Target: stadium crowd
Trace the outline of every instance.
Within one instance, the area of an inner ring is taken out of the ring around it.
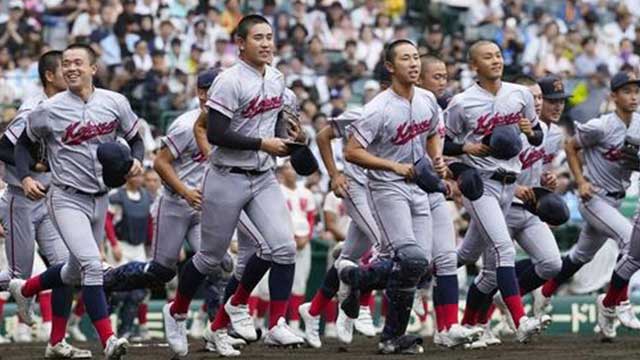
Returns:
[[[414,40],[421,54],[435,55],[445,62],[448,78],[442,104],[474,83],[474,75],[468,64],[467,47],[476,39],[489,39],[500,45],[504,56],[506,81],[525,73],[537,79],[552,73],[562,78],[570,96],[560,124],[567,134],[573,134],[575,123],[582,123],[612,109],[608,86],[612,75],[621,71],[633,72],[640,78],[640,7],[632,0],[439,0],[224,0],[0,0],[0,117],[2,129],[13,119],[21,103],[40,88],[37,65],[39,55],[50,49],[62,49],[74,42],[89,44],[99,56],[96,85],[124,94],[130,101],[134,112],[144,119],[143,132],[146,154],[144,175],[129,178],[125,186],[112,191],[106,229],[105,258],[113,266],[133,260],[145,261],[153,244],[153,222],[150,214],[154,200],[163,187],[152,164],[166,130],[178,115],[199,106],[196,94],[198,72],[215,67],[228,68],[237,61],[238,48],[233,40],[235,27],[244,14],[261,13],[273,25],[276,50],[272,64],[286,76],[286,84],[298,97],[299,115],[317,158],[321,158],[313,140],[319,129],[351,107],[363,105],[380,91],[383,68],[382,52],[387,42],[405,37]],[[296,232],[297,266],[289,313],[290,326],[297,330],[300,321],[297,309],[305,300],[313,249],[330,248],[345,238],[348,221],[341,200],[330,192],[327,171],[321,164],[319,172],[302,180],[285,161],[279,166],[278,177],[287,199]],[[148,340],[147,317],[149,292],[140,290],[113,297],[119,316],[118,335]],[[557,191],[563,195],[572,213],[570,223],[555,231],[559,240],[562,233],[565,251],[575,240],[575,230],[582,225],[575,186],[562,153],[554,159],[559,176]],[[613,269],[617,251],[614,246],[602,249],[599,260],[582,269],[567,289],[575,294],[598,291],[608,283],[608,275],[601,279],[580,275],[596,269]],[[9,335],[16,342],[48,338],[50,325],[43,325],[32,336],[30,327],[19,323]],[[268,300],[264,286],[258,286],[250,303],[257,324],[262,327]],[[455,216],[458,236],[463,237],[468,219],[460,201],[448,203]],[[77,301],[68,332],[77,340],[86,339],[78,327],[83,308],[81,299]],[[335,336],[336,303],[325,313],[325,336]],[[50,295],[40,294],[42,323],[51,321]],[[207,317],[200,311],[193,316],[192,336],[200,336]],[[425,312],[417,308],[415,332],[430,332]],[[339,163],[343,163],[341,141],[333,144]],[[626,195],[637,200],[637,183]],[[0,312],[8,298],[0,296]],[[370,318],[361,327],[373,326]],[[184,248],[183,261],[191,251]],[[461,281],[461,291],[465,291],[466,283]]]

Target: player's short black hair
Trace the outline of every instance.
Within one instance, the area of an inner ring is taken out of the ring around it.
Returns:
[[[238,25],[237,25],[235,33],[238,38],[246,39],[248,35],[249,31],[254,25],[264,23],[270,25],[270,24],[266,18],[260,15],[256,14],[251,14],[242,18]]]
[[[40,56],[38,63],[38,72],[41,83],[43,87],[46,86],[46,72],[48,71],[53,73],[61,66],[62,52],[57,50],[52,50],[46,52]]]
[[[521,75],[516,76],[513,81],[514,83],[526,86],[530,86],[537,85],[538,83],[534,78],[528,75],[523,74],[519,74]]]
[[[399,46],[404,44],[408,44],[413,46],[416,47],[416,46],[411,40],[407,39],[399,39],[393,41],[388,44],[387,45],[384,52],[384,58],[385,62],[389,62],[392,63],[394,58],[395,58],[395,49]]]
[[[496,45],[500,50],[500,46],[495,42],[490,40],[486,40],[482,39],[484,40],[479,40],[474,42],[469,48],[467,54],[467,59],[469,63],[473,62],[475,53],[479,47],[487,45]]]
[[[80,43],[75,43],[70,45],[62,52],[74,49],[81,49],[85,51],[88,55],[89,59],[91,65],[94,65],[97,61],[97,55],[93,48],[90,46],[86,44]]]
[[[436,55],[428,53],[424,54],[420,55],[421,64],[424,69],[424,65],[428,64],[437,63],[441,63],[446,64],[444,60],[440,57]]]

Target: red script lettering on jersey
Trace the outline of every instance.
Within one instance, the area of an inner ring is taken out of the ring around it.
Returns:
[[[613,161],[617,161],[621,159],[622,157],[622,152],[620,148],[609,148],[603,155],[605,159],[606,159],[613,162]]]
[[[520,153],[519,158],[522,164],[522,170],[526,169],[530,167],[538,161],[545,158],[545,153],[544,149],[536,149],[530,148]]]
[[[279,108],[283,105],[283,101],[282,96],[278,96],[270,98],[267,98],[260,100],[260,96],[258,95],[250,101],[247,107],[241,113],[243,117],[248,118],[253,118],[254,116],[267,111]]]
[[[489,135],[496,126],[509,125],[517,123],[520,121],[521,116],[520,112],[516,112],[512,113],[503,115],[499,113],[491,114],[485,114],[480,116],[477,121],[477,126],[473,133],[480,135]]]
[[[65,133],[62,139],[62,142],[67,145],[78,145],[97,136],[111,133],[117,128],[118,124],[117,119],[110,122],[100,123],[96,124],[92,122],[88,122],[83,127],[81,122],[77,122],[73,123],[66,128]]]
[[[410,141],[413,138],[429,130],[431,121],[428,119],[418,123],[414,123],[406,122],[402,124],[397,127],[396,134],[390,141],[395,145],[403,145]]]

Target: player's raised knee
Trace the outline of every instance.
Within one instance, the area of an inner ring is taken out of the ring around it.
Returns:
[[[536,271],[539,276],[544,279],[550,279],[554,277],[560,273],[562,266],[562,261],[560,257],[555,257],[553,258],[545,259],[536,265]]]

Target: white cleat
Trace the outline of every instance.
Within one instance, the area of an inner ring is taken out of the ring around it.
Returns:
[[[48,322],[42,322],[38,327],[36,333],[36,341],[43,342],[49,341],[51,332],[52,324],[49,320]]]
[[[18,323],[15,329],[14,330],[13,337],[13,341],[17,343],[26,343],[31,342],[33,341],[32,330],[31,326],[28,325],[24,323]]]
[[[376,334],[376,330],[373,324],[373,318],[372,318],[369,306],[361,306],[360,309],[358,318],[355,320],[354,324],[355,330],[365,336],[370,337],[374,337]]]
[[[416,291],[413,304],[412,309],[415,313],[417,315],[422,318],[425,314],[424,298],[422,292],[420,291]]]
[[[80,328],[80,324],[81,318],[74,314],[72,314],[69,319],[67,331],[73,340],[79,342],[86,342],[87,340],[86,336],[84,334]]]
[[[516,338],[518,342],[522,343],[526,343],[535,335],[539,334],[545,327],[544,323],[545,319],[528,318],[527,316],[522,316],[520,319],[520,324],[516,332]],[[547,316],[548,321],[550,324],[550,317]]]
[[[540,318],[543,315],[549,315],[552,311],[551,298],[547,297],[542,294],[542,287],[539,287],[532,292],[533,304],[533,313],[536,318]]]
[[[189,337],[196,339],[201,339],[204,333],[206,325],[206,318],[202,311],[197,311],[194,315],[192,323],[188,333]]]
[[[31,326],[35,323],[33,319],[33,298],[27,298],[22,295],[22,288],[26,281],[21,279],[11,279],[9,283],[9,291],[14,299],[17,307],[17,311],[20,318],[27,325]]]
[[[113,334],[107,341],[104,351],[106,360],[119,360],[123,358],[127,351],[129,344],[127,340],[123,338],[118,338]]]
[[[622,302],[616,306],[615,310],[617,317],[622,325],[630,329],[636,330],[640,330],[640,321],[636,316],[632,306],[628,299]]]
[[[480,336],[479,340],[483,342],[488,346],[493,346],[502,344],[502,342],[494,333],[491,329],[490,325],[490,321],[486,324],[479,325],[482,332]]]
[[[597,298],[597,322],[601,332],[602,336],[606,339],[614,339],[617,335],[615,323],[617,318],[616,309],[607,307],[604,306],[603,301],[606,295],[601,293]]]
[[[237,306],[231,305],[231,297],[224,306],[224,308],[230,318],[232,330],[245,340],[250,342],[257,340],[257,333],[247,305],[243,304]]]
[[[298,310],[301,318],[304,323],[305,332],[305,337],[307,344],[313,348],[320,348],[322,345],[319,332],[320,330],[320,316],[312,316],[309,312],[310,307],[312,303],[305,303],[300,306]]]
[[[8,338],[4,336],[0,335],[0,344],[7,344],[11,342],[12,341]]]
[[[284,318],[281,317],[278,321],[276,326],[275,326],[268,331],[263,342],[267,345],[272,346],[296,347],[301,345],[305,343],[304,339],[296,335],[289,327],[286,322]]]
[[[354,320],[347,316],[343,310],[339,308],[336,323],[337,336],[338,340],[344,344],[349,344],[353,341]]]
[[[174,353],[179,356],[186,356],[188,353],[188,343],[186,325],[186,313],[178,317],[178,313],[176,316],[172,316],[170,312],[171,303],[169,303],[164,305],[162,310],[165,335],[167,342]]]
[[[481,340],[477,340],[469,344],[464,344],[463,348],[466,350],[472,350],[485,349],[489,346],[483,341]]]
[[[477,340],[481,336],[482,330],[476,327],[465,327],[458,324],[454,324],[447,331],[439,332],[435,335],[434,336],[434,342],[436,345],[443,346],[449,348],[454,348],[466,344],[470,344]],[[436,340],[436,336],[437,334],[437,342]]]
[[[208,326],[204,329],[203,337],[207,343],[206,346],[207,350],[216,352],[223,357],[233,357],[238,356],[241,354],[239,350],[236,350],[232,344],[231,338],[227,333],[226,329],[221,329],[216,331],[212,331]]]
[[[64,339],[54,346],[48,343],[45,351],[45,359],[88,359],[92,358],[92,352],[89,350],[80,349],[68,344]]]
[[[329,338],[335,339],[338,337],[337,332],[337,327],[335,322],[331,323],[325,323],[324,333],[324,337]]]

